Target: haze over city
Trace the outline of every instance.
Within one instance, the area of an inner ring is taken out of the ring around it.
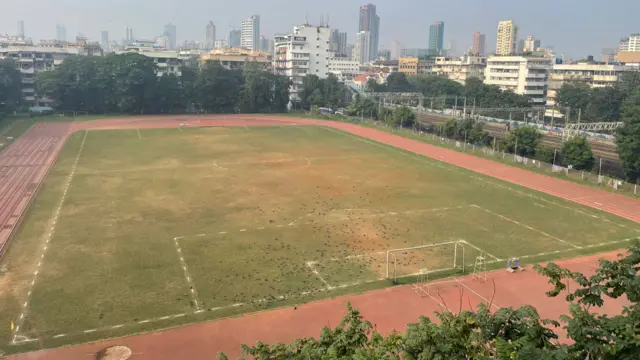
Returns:
[[[65,25],[69,40],[80,34],[99,42],[101,30],[108,30],[111,41],[119,41],[125,37],[125,27],[131,27],[137,38],[152,39],[162,34],[164,24],[173,23],[177,28],[177,43],[187,40],[204,41],[206,24],[211,20],[217,27],[217,39],[225,39],[232,27],[239,28],[241,22],[254,14],[261,15],[260,33],[270,39],[277,33],[289,33],[293,25],[304,23],[306,13],[311,24],[319,24],[322,16],[332,27],[348,33],[348,43],[353,43],[358,29],[358,7],[366,2],[351,0],[346,1],[330,0],[319,2],[304,2],[289,0],[257,1],[253,0],[238,0],[231,2],[199,0],[191,0],[184,2],[139,0],[135,1],[115,0],[109,2],[90,0],[35,0],[28,2],[6,2],[0,15],[0,34],[16,34],[19,20],[24,21],[25,35],[36,41],[56,38],[56,24]],[[637,15],[640,11],[640,2],[618,0],[606,2],[606,6],[591,0],[572,0],[562,1],[540,0],[533,4],[529,2],[498,0],[474,1],[404,0],[399,2],[385,0],[375,2],[380,20],[380,48],[390,49],[395,39],[408,47],[428,47],[429,25],[437,21],[445,22],[444,42],[454,47],[454,54],[460,55],[471,46],[474,32],[478,31],[487,34],[487,50],[494,50],[497,22],[504,19],[512,19],[519,25],[521,38],[530,34],[542,40],[544,47],[552,46],[557,53],[576,59],[592,55],[598,56],[603,48],[616,47],[621,37],[637,31]]]

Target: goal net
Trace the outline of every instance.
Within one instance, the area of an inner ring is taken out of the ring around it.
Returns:
[[[429,273],[449,272],[464,272],[464,262],[465,252],[464,243],[457,241],[448,242],[397,249],[387,250],[386,257],[386,278],[393,280],[395,284],[401,279],[407,277],[424,276],[427,268]]]

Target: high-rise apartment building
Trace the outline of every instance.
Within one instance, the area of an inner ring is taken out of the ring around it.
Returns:
[[[305,23],[305,25],[295,26],[292,33],[288,35],[279,35],[275,36],[274,47],[275,47],[273,64],[275,74],[286,76],[290,78],[292,82],[290,89],[290,101],[295,103],[300,101],[299,93],[303,90],[303,78],[310,74],[315,75],[322,79],[327,77],[329,72],[329,63],[331,55],[330,46],[330,29],[326,26],[313,26]]]
[[[497,32],[496,55],[500,55],[505,56],[517,53],[518,33],[518,28],[512,20],[499,21]]]
[[[485,55],[486,47],[486,35],[479,32],[475,32],[474,37],[473,46],[471,51],[472,55],[480,56],[484,56]]]
[[[212,21],[211,21],[207,24],[206,28],[205,35],[205,46],[207,50],[211,50],[215,47],[216,35],[216,28]]]
[[[272,52],[273,50],[269,48],[269,40],[268,38],[264,36],[260,36],[260,48],[259,50],[263,52]]]
[[[361,31],[356,34],[356,38],[355,45],[353,52],[353,61],[357,61],[361,64],[367,63],[373,60],[371,52],[370,47],[372,43],[371,38],[371,33],[368,31]]]
[[[108,31],[104,30],[102,31],[101,32],[101,45],[104,51],[108,51],[109,47],[109,35]]]
[[[640,33],[636,33],[622,39],[619,46],[619,51],[628,52],[640,52]]]
[[[24,21],[20,20],[19,22],[18,20],[18,31],[17,35],[21,37],[24,37],[25,35],[24,25]]]
[[[429,26],[429,45],[430,55],[442,55],[444,50],[443,46],[444,34],[444,22],[439,21]]]
[[[241,45],[241,30],[235,29],[230,31],[228,41],[228,46],[231,48],[239,48]]]
[[[63,42],[65,42],[67,41],[67,37],[66,28],[64,25],[56,25],[56,40]]]
[[[259,15],[252,15],[249,19],[242,22],[241,29],[240,47],[251,50],[256,51],[260,50],[260,19]]]
[[[334,29],[331,33],[331,38],[330,42],[332,46],[332,50],[336,56],[341,57],[347,57],[347,32],[341,32],[337,29]]]
[[[133,29],[127,26],[126,28],[125,26],[125,36],[122,42],[124,46],[132,44],[135,40],[133,34]]]
[[[177,35],[176,26],[170,23],[166,25],[165,25],[164,29],[163,36],[167,36],[169,40],[169,45],[168,49],[173,50],[177,49]]]
[[[376,12],[376,6],[372,4],[368,4],[360,7],[359,22],[359,26],[358,30],[360,34],[362,31],[368,32],[369,43],[367,46],[370,54],[365,58],[372,60],[376,58],[379,46],[379,27],[380,19]]]
[[[532,35],[528,35],[526,40],[524,40],[523,49],[524,52],[532,52],[541,47],[541,42],[540,40],[536,40]]]

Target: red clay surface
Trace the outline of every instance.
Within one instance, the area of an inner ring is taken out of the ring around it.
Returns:
[[[490,284],[463,277],[462,283],[452,282],[439,284],[440,294],[433,297],[418,297],[410,287],[397,287],[374,292],[307,304],[294,311],[289,308],[187,326],[181,328],[89,344],[13,356],[9,359],[83,359],[101,349],[114,344],[122,344],[133,348],[133,359],[209,359],[218,351],[224,351],[233,356],[238,355],[241,343],[253,344],[257,341],[270,342],[288,342],[302,336],[318,336],[321,326],[337,324],[345,312],[344,302],[349,300],[383,333],[405,329],[407,323],[416,321],[419,315],[429,315],[441,308],[435,299],[444,299],[445,304],[454,311],[475,306],[491,296],[492,288]],[[640,201],[567,181],[534,173],[451,150],[423,143],[377,130],[339,122],[270,116],[230,115],[216,116],[138,117],[80,122],[72,124],[71,131],[84,130],[187,127],[194,126],[242,126],[313,125],[327,126],[393,146],[516,184],[618,215],[640,223]],[[69,125],[61,123],[37,125],[0,155],[0,164],[9,164],[0,169],[0,175],[10,181],[2,181],[0,207],[4,215],[3,230],[12,231],[60,149],[69,132]],[[496,295],[493,308],[530,304],[536,306],[544,318],[556,318],[567,311],[567,304],[562,298],[548,299],[543,294],[548,287],[545,280],[529,270],[515,275],[497,271],[490,276],[496,280]],[[588,272],[594,270],[596,256],[560,262],[574,270]],[[609,301],[601,311],[610,314],[619,313],[623,301]],[[31,175],[14,175],[25,171],[20,166],[31,167]],[[464,299],[460,303],[460,289]]]
[[[319,336],[322,326],[335,327],[346,312],[346,301],[351,302],[367,320],[371,321],[380,333],[387,334],[393,330],[404,331],[408,323],[417,322],[421,315],[433,318],[434,312],[444,310],[437,302],[443,303],[456,314],[459,310],[477,309],[478,304],[487,303],[493,292],[493,279],[496,285],[492,310],[495,311],[501,307],[517,307],[528,304],[537,307],[542,318],[556,319],[567,311],[568,304],[561,295],[555,298],[547,298],[543,293],[551,288],[546,279],[528,268],[521,272],[512,274],[502,270],[489,273],[486,281],[465,277],[454,280],[442,280],[432,284],[428,290],[434,297],[420,296],[414,292],[411,285],[389,288],[358,295],[353,295],[301,305],[295,310],[291,307],[201,323],[162,331],[74,346],[10,356],[6,359],[19,360],[49,359],[53,360],[88,359],[104,348],[116,345],[124,345],[132,350],[131,360],[212,359],[220,350],[233,358],[241,354],[240,344],[254,345],[258,340],[267,343],[289,343],[300,337]],[[560,265],[588,274],[593,273],[599,258],[613,259],[617,252],[556,262]],[[617,301],[605,301],[605,306],[593,311],[610,314],[618,314],[626,303],[622,298]]]
[[[8,247],[10,237],[19,222],[29,203],[57,156],[71,130],[70,123],[53,123],[49,124],[36,124],[0,154],[0,258]]]

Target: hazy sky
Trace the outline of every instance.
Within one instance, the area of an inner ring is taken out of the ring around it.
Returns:
[[[225,40],[231,26],[238,26],[242,20],[254,14],[261,15],[261,34],[270,37],[277,32],[290,32],[293,25],[302,23],[306,12],[312,25],[320,22],[320,17],[329,15],[331,27],[348,33],[349,43],[353,42],[357,30],[359,7],[366,1],[350,0],[329,0],[315,1],[293,0],[43,0],[15,1],[3,0],[0,13],[0,33],[16,34],[18,20],[24,20],[26,35],[34,40],[55,38],[57,23],[65,25],[69,40],[81,33],[93,40],[100,40],[100,30],[108,30],[111,40],[122,40],[125,26],[132,27],[136,38],[152,39],[162,33],[164,24],[171,22],[177,26],[178,43],[187,39],[204,41],[206,25],[211,19],[216,26],[216,38]],[[558,53],[563,53],[572,58],[581,58],[589,54],[598,57],[603,47],[616,47],[620,38],[634,32],[640,32],[640,0],[534,0],[374,0],[380,19],[380,47],[390,48],[394,38],[411,47],[428,47],[428,25],[439,20],[445,22],[445,44],[453,40],[457,54],[461,53],[471,45],[474,31],[487,33],[487,51],[495,49],[496,26],[499,20],[512,19],[519,25],[521,38],[531,34],[542,40],[542,46],[553,46]]]

